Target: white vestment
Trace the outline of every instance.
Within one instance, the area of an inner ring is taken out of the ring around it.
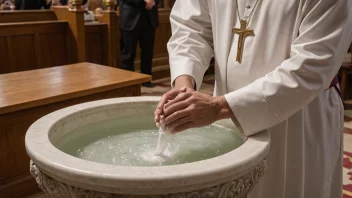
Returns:
[[[342,159],[343,106],[337,91],[333,88],[328,89],[332,80],[337,73],[352,38],[352,0],[260,0],[249,24],[248,28],[254,30],[255,36],[246,37],[244,47],[242,63],[236,62],[238,35],[232,33],[232,28],[240,28],[235,0],[177,0],[174,6],[170,18],[172,29],[172,36],[168,44],[172,81],[180,75],[187,74],[194,78],[198,90],[201,84],[202,79],[212,57],[215,57],[215,96],[224,95],[236,118],[236,124],[249,136],[267,129],[271,135],[271,147],[267,157],[268,169],[261,181],[248,198],[342,198]],[[242,18],[249,15],[254,7],[256,0],[239,0],[239,13]]]

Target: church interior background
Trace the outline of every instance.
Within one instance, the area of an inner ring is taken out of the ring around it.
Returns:
[[[69,12],[66,6],[61,5],[62,1],[54,0],[45,2],[52,7],[46,10],[34,10],[30,11],[16,10],[15,0],[0,0],[0,82],[2,77],[11,73],[12,87],[22,87],[15,81],[24,82],[17,79],[20,75],[32,75],[28,73],[21,73],[41,69],[83,62],[87,62],[114,67],[118,66],[120,59],[119,45],[118,12],[114,10],[115,1],[89,0],[85,8],[94,13],[94,19],[83,21],[83,15],[78,15],[79,12]],[[0,84],[0,197],[15,197],[46,198],[44,194],[39,192],[34,183],[26,183],[24,178],[28,178],[28,160],[22,145],[24,134],[10,134],[19,131],[24,131],[36,117],[21,126],[9,128],[3,119],[11,112],[16,113],[12,106],[7,108],[5,88],[4,84]],[[171,34],[169,16],[175,0],[162,0],[158,6],[159,10],[160,25],[157,29],[156,36],[152,78],[156,86],[152,88],[143,87],[138,90],[130,87],[120,90],[116,96],[160,96],[170,89],[170,72],[167,53],[166,44]],[[344,63],[339,72],[341,91],[344,99],[345,106],[344,157],[343,188],[344,198],[352,198],[352,82],[351,73],[352,63],[352,47],[346,55]],[[214,71],[212,62],[206,74],[200,91],[211,95],[214,87]],[[136,72],[139,72],[140,58],[137,54],[135,65]],[[17,171],[9,173],[9,168],[18,165]],[[73,3],[81,4],[81,0],[72,0]],[[143,81],[142,76],[136,89]],[[7,152],[16,157],[11,159]],[[4,162],[11,160],[16,160],[11,163]],[[45,82],[37,79],[36,83]],[[76,78],[82,78],[78,74]],[[87,100],[97,99],[93,97]]]

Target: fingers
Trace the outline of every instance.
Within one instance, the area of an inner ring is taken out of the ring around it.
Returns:
[[[163,95],[163,96],[160,102],[159,102],[157,107],[154,113],[155,117],[154,119],[156,123],[160,122],[160,115],[163,114],[164,106],[169,100],[173,100],[180,92],[185,92],[186,90],[186,88],[181,88],[183,89],[174,89],[170,91]]]
[[[171,100],[166,104],[165,105],[165,109],[168,109],[168,107],[172,106],[172,105],[181,101],[183,101],[190,97],[191,96],[193,95],[189,92],[183,93],[183,92],[178,95],[172,100]]]
[[[184,124],[183,124],[176,128],[172,131],[170,132],[173,134],[183,131],[188,129],[193,128],[193,124],[192,122],[188,122]]]
[[[164,94],[162,98],[158,104],[158,105],[154,113],[155,117],[155,122],[159,122],[160,120],[160,116],[163,112],[163,108],[165,104],[166,104],[168,100],[172,99],[177,96],[178,90],[172,90],[170,91],[165,94]]]
[[[179,102],[173,104],[167,108],[164,109],[163,114],[166,118],[172,114],[173,113],[181,110],[184,109],[188,108],[194,101],[193,100],[192,94],[190,92],[190,95],[186,95],[185,97],[187,97],[186,99]]]
[[[155,1],[145,0],[144,0],[146,3],[146,9],[151,10],[155,5]]]
[[[189,115],[189,108],[185,108],[187,109],[183,109],[178,111],[173,112],[172,114],[167,117],[164,118],[164,120],[163,124],[166,126],[167,126],[176,121],[177,120],[178,120]]]
[[[175,121],[168,125],[167,124],[167,129],[171,131],[172,132],[177,128],[181,127],[180,126],[192,121],[190,116],[188,115],[186,116],[181,118]]]
[[[156,122],[156,127],[159,128],[163,126],[160,124],[164,122],[164,116],[162,115],[160,115],[160,119],[159,122]]]
[[[151,8],[151,5],[148,3],[146,3],[146,7],[144,7],[148,10],[152,9]]]

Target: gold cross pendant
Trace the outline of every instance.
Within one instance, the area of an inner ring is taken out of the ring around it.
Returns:
[[[247,28],[247,21],[243,20],[240,20],[241,27],[240,29],[236,28],[233,28],[232,32],[239,35],[238,46],[236,61],[238,61],[240,63],[242,62],[242,58],[244,45],[244,39],[248,36],[254,36],[254,34],[253,30],[249,29],[245,29]]]

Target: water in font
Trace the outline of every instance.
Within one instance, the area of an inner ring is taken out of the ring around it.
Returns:
[[[151,166],[172,165],[186,163],[208,159],[224,154],[240,146],[243,142],[240,136],[231,129],[216,125],[211,125],[206,127],[191,129],[171,136],[165,150],[159,156],[155,154],[159,132],[150,116],[139,116],[135,117],[128,117],[109,120],[81,127],[71,132],[60,140],[55,146],[66,153],[79,158],[95,162],[125,166]]]

